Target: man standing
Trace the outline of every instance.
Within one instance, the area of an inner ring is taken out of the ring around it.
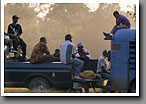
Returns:
[[[15,15],[13,16],[12,17],[13,24],[12,22],[8,27],[8,34],[11,34],[9,35],[10,37],[11,40],[12,38],[14,50],[18,51],[17,47],[18,47],[19,44],[22,48],[22,53],[23,51],[22,55],[25,60],[26,58],[26,44],[20,37],[22,33],[22,29],[20,24],[17,24],[18,20],[19,19],[21,18],[16,15]]]
[[[40,40],[40,42],[35,45],[32,52],[30,60],[30,63],[35,64],[48,62],[52,62],[53,57],[52,59],[53,56],[51,56],[47,46],[46,44],[47,44],[46,38],[45,37],[41,37]]]
[[[82,68],[84,64],[84,62],[76,58],[75,57],[75,46],[72,42],[72,36],[69,34],[68,33],[65,37],[65,42],[62,43],[61,46],[60,59],[63,64],[72,64],[74,69],[74,78],[81,78],[79,77],[80,75],[80,71]]]
[[[77,44],[78,48],[76,50],[76,57],[82,60],[89,60],[90,58],[90,57],[89,53],[87,49],[83,47],[83,42],[82,44],[81,42]]]
[[[116,25],[115,25],[110,33],[107,33],[103,32],[104,36],[105,34],[106,39],[112,39],[114,33],[119,29],[128,29],[132,26],[131,25],[128,19],[126,19],[128,18],[123,15],[121,13],[120,15],[118,11],[114,11],[113,16],[115,17],[116,21]]]

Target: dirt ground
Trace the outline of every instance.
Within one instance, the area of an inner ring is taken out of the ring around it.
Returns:
[[[40,92],[32,91],[28,90],[30,89],[24,88],[4,88],[4,92],[7,93],[77,93],[81,92],[77,90],[72,90],[70,89],[66,90],[52,89],[45,91],[40,91],[42,92],[38,91]],[[89,93],[102,93],[102,89],[100,88],[94,88],[96,89],[90,88],[89,91]],[[108,80],[105,80],[104,83],[104,87],[106,85]],[[85,93],[85,89],[83,87],[82,89],[82,93]]]
[[[32,91],[28,90],[30,89],[24,88],[4,88],[4,92],[7,93],[36,93],[38,92]],[[74,91],[76,90],[68,90],[70,89],[66,90],[59,90],[55,89],[51,89],[46,91],[40,91],[42,92],[39,91],[38,93],[78,93],[79,91],[78,90]],[[95,90],[92,88],[90,88],[89,91],[89,93],[101,93],[102,91],[102,89],[98,88],[95,89]],[[85,93],[85,89],[82,88],[82,93]]]

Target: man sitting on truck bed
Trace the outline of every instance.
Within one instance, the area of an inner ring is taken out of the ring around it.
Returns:
[[[106,38],[104,39],[112,39],[114,33],[119,29],[128,29],[132,26],[131,25],[127,17],[123,15],[119,14],[119,12],[118,11],[114,11],[113,15],[116,19],[116,24],[113,28],[111,32],[112,33],[107,33],[103,32],[103,34],[104,34]]]
[[[40,42],[35,45],[32,52],[30,60],[30,63],[34,64],[39,63],[52,62],[53,58],[50,54],[50,53],[46,44],[47,44],[46,38],[45,37],[41,37],[40,40]],[[44,55],[45,54],[47,55]]]
[[[17,47],[18,49],[18,45],[20,45],[22,49],[22,57],[25,62],[27,60],[26,55],[26,46],[27,46],[23,39],[20,37],[22,34],[22,29],[21,25],[17,23],[19,21],[17,20],[21,18],[16,15],[13,15],[12,17],[12,21],[14,21],[10,24],[9,24],[8,28],[8,32],[6,33],[8,33],[10,38],[13,42],[13,47],[15,51],[18,51]],[[15,55],[18,53],[14,53]]]
[[[54,60],[52,61],[56,62],[60,62],[60,49],[55,49],[55,51],[53,55],[52,55]]]
[[[76,50],[76,57],[79,59],[83,60],[83,61],[91,59],[90,58],[90,57],[89,53],[87,49],[83,47],[83,43],[81,42],[77,44],[78,48]]]
[[[97,66],[97,73],[100,74],[103,79],[110,79],[110,75],[108,71],[109,71],[108,63],[107,56],[108,58],[108,54],[107,50],[104,50],[103,53],[103,55],[99,58]],[[110,83],[110,82],[109,81],[109,83]]]
[[[74,78],[81,78],[79,77],[80,75],[80,71],[82,68],[84,64],[84,62],[76,58],[75,57],[75,46],[72,42],[72,36],[69,34],[68,33],[65,37],[65,42],[62,43],[61,46],[60,59],[62,63],[67,64],[72,64],[72,65],[74,69]]]

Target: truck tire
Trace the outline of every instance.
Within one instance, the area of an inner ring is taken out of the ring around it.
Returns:
[[[133,80],[130,84],[129,88],[128,93],[136,93],[136,80]]]
[[[40,77],[36,77],[34,78],[30,81],[28,86],[29,90],[36,91],[47,91],[50,87],[50,83],[44,78]]]

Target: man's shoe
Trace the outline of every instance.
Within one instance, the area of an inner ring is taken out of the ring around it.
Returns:
[[[74,79],[80,79],[82,78],[78,76],[74,76]]]
[[[10,52],[13,53],[17,53],[17,51],[13,49],[10,49]]]
[[[113,37],[111,35],[107,38],[109,38],[109,40],[113,40]]]
[[[107,37],[111,34],[103,32],[104,36]]]
[[[104,40],[113,40],[113,37],[109,35],[109,37],[108,35],[105,39],[104,37]]]

